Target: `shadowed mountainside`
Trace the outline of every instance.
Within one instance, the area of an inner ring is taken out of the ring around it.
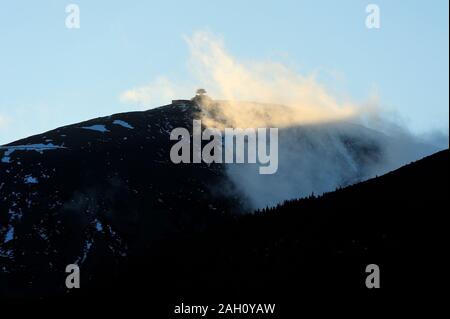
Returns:
[[[242,216],[197,235],[187,235],[158,243],[152,253],[129,264],[124,276],[111,287],[115,291],[127,291],[131,293],[130,300],[168,300],[173,303],[187,300],[230,301],[278,302],[284,309],[284,314],[298,312],[298,304],[306,306],[309,300],[328,302],[340,300],[340,304],[355,307],[367,303],[371,306],[383,307],[390,303],[399,308],[417,302],[416,306],[424,305],[425,294],[438,298],[436,289],[441,285],[444,261],[443,249],[444,219],[449,203],[449,151],[445,150],[379,177],[320,196],[289,201],[272,208]],[[380,266],[382,288],[378,293],[365,288],[366,268],[370,263]],[[151,286],[154,293],[145,288]]]

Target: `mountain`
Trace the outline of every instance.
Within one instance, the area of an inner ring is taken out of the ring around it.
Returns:
[[[63,296],[69,293],[64,285],[66,265],[76,263],[82,268],[84,290],[69,292],[74,296],[132,291],[134,297],[143,281],[162,290],[168,285],[170,291],[193,285],[192,274],[212,274],[198,279],[207,287],[216,275],[226,279],[230,285],[242,286],[243,273],[248,274],[247,285],[255,285],[256,276],[263,274],[270,283],[288,281],[302,254],[323,254],[328,257],[365,249],[365,237],[356,232],[353,240],[350,235],[353,228],[366,227],[367,212],[357,214],[353,209],[370,210],[376,206],[384,213],[390,200],[397,203],[386,191],[416,185],[414,180],[407,182],[405,175],[415,176],[416,170],[409,174],[401,173],[402,178],[368,182],[383,185],[369,192],[363,184],[322,197],[291,202],[263,214],[242,214],[274,201],[303,196],[306,191],[317,188],[320,193],[332,190],[336,186],[356,183],[386,169],[386,145],[390,144],[388,136],[354,124],[340,123],[286,128],[280,131],[280,158],[293,158],[294,164],[280,162],[280,176],[287,184],[274,175],[262,183],[243,166],[219,164],[173,164],[168,156],[174,142],[169,139],[170,132],[177,127],[185,127],[192,133],[192,120],[202,118],[202,111],[193,101],[176,101],[169,105],[143,112],[123,113],[63,127],[0,147],[0,295],[10,297],[48,297]],[[398,217],[390,221],[383,214],[388,230],[384,232],[369,223],[368,239],[378,249],[401,229]],[[371,193],[378,198],[370,198],[370,205],[358,199]],[[243,270],[236,278],[226,269]],[[423,187],[420,183],[418,193],[410,191],[416,201]],[[436,185],[437,177],[432,175],[431,186]],[[430,167],[427,159],[423,165],[427,171]],[[266,202],[276,190],[281,192]],[[344,210],[343,215],[336,215],[338,209]],[[309,162],[300,161],[309,154]],[[303,179],[313,184],[298,183]],[[272,277],[278,272],[282,278]],[[139,278],[148,273],[148,279]],[[328,198],[340,198],[335,202]],[[300,179],[289,178],[298,175]]]
[[[62,270],[70,263],[86,264],[93,255],[93,265],[100,259],[113,264],[133,253],[134,242],[145,243],[181,231],[197,231],[221,219],[223,214],[239,207],[241,199],[232,195],[232,188],[219,164],[176,165],[171,162],[168,154],[172,143],[169,139],[170,130],[178,126],[190,128],[196,112],[195,105],[191,103],[186,105],[171,105],[145,112],[119,114],[64,127],[3,146],[0,150],[0,240],[0,268],[5,276],[13,274],[25,282],[17,285],[17,289],[1,285],[10,294],[22,294],[30,288],[29,294],[34,295],[34,286],[39,296],[52,279],[58,281]],[[225,198],[221,193],[228,186],[230,190]]]

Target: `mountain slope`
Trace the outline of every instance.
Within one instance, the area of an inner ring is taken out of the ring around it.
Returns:
[[[166,106],[146,112],[120,114],[64,127],[4,146],[0,151],[0,266],[4,273],[14,273],[28,284],[18,285],[17,293],[21,293],[29,287],[48,287],[49,276],[58,281],[66,265],[72,263],[83,265],[93,256],[93,265],[102,259],[114,264],[127,255],[140,253],[133,251],[134,243],[146,243],[169,234],[184,231],[196,231],[221,219],[223,214],[240,205],[240,200],[229,191],[226,198],[222,196],[218,184],[224,189],[229,185],[220,164],[174,165],[168,155],[172,142],[168,139],[171,129],[178,126],[190,128],[196,112],[193,104]]]

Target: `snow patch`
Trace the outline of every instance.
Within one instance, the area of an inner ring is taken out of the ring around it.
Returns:
[[[11,249],[3,249],[1,246],[0,249],[0,257],[7,258],[8,258],[12,259],[14,255],[13,254],[13,250]]]
[[[64,149],[67,147],[61,146],[57,146],[51,143],[47,143],[49,144],[32,144],[26,145],[4,146],[0,146],[0,151],[4,149],[4,155],[1,160],[1,162],[6,163],[11,163],[11,159],[10,157],[13,152],[18,151],[35,151],[40,153],[41,154],[45,151],[59,149]]]
[[[82,129],[91,130],[100,132],[105,133],[105,132],[109,132],[109,131],[106,127],[105,125],[101,125],[97,124],[97,125],[88,126],[86,127],[82,127]]]
[[[12,240],[13,240],[14,234],[14,227],[11,225],[10,225],[7,233],[6,234],[5,238],[4,243],[6,243]]]
[[[25,184],[38,184],[38,182],[37,178],[34,177],[30,175],[27,175],[24,179]]]
[[[75,264],[80,264],[84,263],[93,244],[93,240],[91,239],[86,239],[84,243],[83,248],[82,256],[78,258],[77,259],[74,263]]]
[[[97,220],[96,223],[96,227],[97,231],[102,232],[103,230],[102,224]]]
[[[112,122],[114,123],[113,124],[122,126],[122,127],[130,129],[134,129],[135,128],[128,123],[124,121],[120,120],[116,120]]]

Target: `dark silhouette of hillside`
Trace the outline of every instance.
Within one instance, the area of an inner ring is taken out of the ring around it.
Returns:
[[[106,285],[111,289],[108,298],[118,296],[123,301],[122,291],[128,292],[125,300],[155,303],[164,312],[168,305],[182,301],[203,302],[243,302],[278,302],[284,309],[281,313],[296,313],[299,301],[305,307],[311,299],[328,304],[333,301],[352,307],[363,304],[383,306],[391,302],[399,308],[403,301],[424,303],[424,294],[434,294],[441,281],[442,244],[439,237],[440,225],[449,203],[448,163],[449,151],[445,150],[377,178],[326,194],[292,201],[248,215],[239,216],[200,234],[186,234],[156,243],[141,256],[127,264],[112,285],[108,274],[101,286],[92,288],[93,296],[104,294]],[[365,266],[376,263],[381,269],[381,287],[379,291],[367,289],[365,285]]]

